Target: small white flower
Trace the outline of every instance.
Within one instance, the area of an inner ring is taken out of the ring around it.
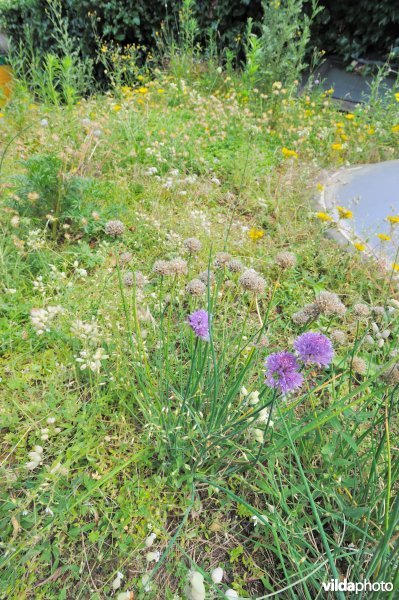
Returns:
[[[159,551],[154,551],[156,552],[149,552],[146,554],[146,558],[147,562],[158,562],[160,558],[160,554],[161,555]]]
[[[39,464],[38,462],[34,461],[29,461],[31,462],[27,462],[26,465],[25,465],[28,470],[33,470],[37,468]]]
[[[263,430],[256,428],[254,428],[250,430],[251,436],[257,443],[263,443],[264,439],[264,434]]]
[[[228,598],[239,598],[238,594],[235,590],[230,588],[225,593],[225,597]]]
[[[150,582],[150,575],[148,574],[144,574],[141,579],[141,582],[145,591],[147,592],[151,591],[152,586]]]
[[[122,582],[123,576],[123,574],[119,572],[117,572],[117,575],[115,579],[113,580],[112,584],[112,588],[115,592],[116,591],[120,588]]]
[[[212,581],[217,584],[221,582],[223,578],[224,572],[222,568],[220,567],[218,567],[214,569],[211,574]]]
[[[252,405],[256,405],[259,401],[259,391],[254,391],[250,393],[248,397],[248,402]]]
[[[41,454],[38,453],[34,451],[32,451],[28,453],[28,455],[30,459],[38,464],[41,460],[42,459]]]
[[[255,515],[251,517],[251,519],[253,522],[255,528],[258,524],[260,524],[264,525],[265,523],[263,522],[268,522],[268,519],[266,515],[261,515],[262,519],[261,519]]]
[[[204,579],[203,575],[199,572],[190,572],[189,579],[191,587],[190,593],[191,591],[190,598],[192,600],[204,600],[206,593],[204,583]]]
[[[117,600],[132,600],[134,597],[133,592],[129,591],[124,592],[120,593],[117,596]]]
[[[373,331],[375,334],[379,333],[379,329],[378,325],[374,322],[372,322],[371,326]]]
[[[47,423],[50,424],[54,424],[56,419],[54,417],[50,417],[48,418],[47,419]]]
[[[155,533],[150,533],[146,539],[145,540],[145,546],[148,548],[152,546],[156,538],[157,537]]]
[[[258,423],[262,423],[266,424],[269,422],[269,427],[273,427],[275,423],[271,420],[269,421],[269,416],[270,414],[268,408],[265,408],[260,411],[259,410],[257,421]]]

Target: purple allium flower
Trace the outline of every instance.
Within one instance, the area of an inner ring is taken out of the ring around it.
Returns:
[[[300,388],[303,382],[303,376],[298,371],[299,366],[296,357],[290,352],[279,352],[268,355],[265,365],[266,367],[266,383],[269,387],[279,389],[283,394],[287,394],[297,388]]]
[[[322,333],[314,332],[306,332],[299,336],[294,343],[294,348],[298,353],[300,360],[307,364],[315,364],[319,366],[328,366],[331,362],[334,356],[334,352],[331,340]]]
[[[205,341],[209,341],[209,312],[203,309],[195,310],[191,315],[188,316],[188,322],[197,337],[201,338]]]

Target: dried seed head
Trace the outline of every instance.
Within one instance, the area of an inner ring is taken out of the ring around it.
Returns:
[[[133,256],[131,252],[124,252],[120,254],[119,259],[120,265],[122,266],[132,261]]]
[[[362,358],[355,356],[352,361],[352,371],[357,374],[364,375],[367,371],[367,364]]]
[[[167,276],[172,274],[171,269],[170,262],[166,260],[159,260],[154,263],[153,268],[153,272],[161,276]]]
[[[214,262],[214,267],[218,269],[225,268],[231,259],[231,255],[229,253],[223,252],[219,252],[221,253],[217,253]]]
[[[296,258],[295,254],[292,253],[287,251],[282,251],[276,255],[275,260],[276,264],[282,269],[286,269],[293,268],[296,264]]]
[[[399,364],[397,363],[385,371],[384,371],[381,377],[387,384],[391,385],[395,385],[399,384]]]
[[[205,293],[206,289],[206,285],[199,279],[193,279],[187,284],[186,288],[186,292],[190,295],[195,297],[199,297],[201,296]]]
[[[187,262],[183,259],[179,257],[172,259],[169,264],[170,264],[171,273],[177,276],[182,275],[186,275],[188,271],[188,269]]]
[[[330,335],[330,338],[335,346],[344,346],[347,342],[347,337],[346,333],[340,330],[333,330]]]
[[[242,262],[236,259],[231,259],[227,264],[227,268],[230,272],[235,273],[241,272],[243,269],[243,267]]]
[[[331,292],[323,291],[316,298],[315,303],[320,313],[326,316],[331,316],[335,315],[340,316],[344,315],[346,311],[346,308],[340,299],[337,294]]]
[[[135,284],[138,288],[142,289],[146,285],[147,281],[146,277],[139,271],[135,271],[134,273],[129,271],[125,274],[124,279],[124,284],[129,287],[134,285]]]
[[[188,253],[192,255],[198,254],[200,251],[202,246],[201,241],[194,237],[193,237],[186,239],[184,242],[184,246]]]
[[[123,234],[125,230],[125,227],[123,223],[119,220],[109,220],[105,225],[105,233],[113,237],[117,237]]]
[[[356,317],[360,319],[363,318],[367,318],[370,314],[371,312],[369,307],[365,304],[361,303],[358,303],[353,306],[353,313]]]
[[[320,312],[318,306],[314,303],[310,304],[306,304],[300,311],[298,311],[292,315],[292,320],[296,325],[301,326],[305,325],[318,318]]]
[[[252,292],[256,294],[260,294],[264,293],[266,285],[266,281],[253,269],[248,269],[240,276],[239,282],[244,289],[248,291]]]
[[[215,283],[215,276],[213,272],[206,270],[208,271],[203,271],[203,272],[199,274],[198,279],[199,279],[206,285],[208,285],[208,278],[211,285]]]

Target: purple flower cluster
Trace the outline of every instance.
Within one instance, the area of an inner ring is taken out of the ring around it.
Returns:
[[[304,380],[303,376],[299,371],[300,366],[296,356],[290,352],[278,352],[269,355],[265,363],[266,369],[266,383],[269,387],[278,389],[281,393],[286,394],[302,386]],[[314,364],[318,366],[325,367],[331,363],[334,353],[331,341],[324,334],[313,332],[308,332],[299,336],[294,343],[294,347],[298,355],[300,361],[306,365]]]
[[[333,358],[334,352],[332,344],[329,338],[327,338],[324,334],[315,332],[306,332],[299,336],[294,343],[294,347],[303,363],[307,365],[314,364],[320,366],[328,366],[331,362]]]
[[[266,361],[266,382],[269,387],[279,389],[283,394],[287,394],[297,388],[300,388],[303,382],[303,376],[299,371],[299,365],[295,356],[289,352],[278,352],[269,355]]]
[[[209,330],[209,312],[203,309],[195,310],[191,315],[188,316],[188,322],[191,328],[194,332],[196,336],[205,341],[209,341],[210,337]]]

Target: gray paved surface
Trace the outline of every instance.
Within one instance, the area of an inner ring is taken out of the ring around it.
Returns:
[[[331,214],[338,216],[335,206],[341,205],[353,211],[353,219],[346,221],[340,221],[342,232],[345,237],[352,240],[358,238],[367,242],[376,251],[383,249],[386,255],[394,259],[397,252],[399,241],[399,224],[392,226],[387,220],[388,215],[399,215],[399,159],[375,164],[352,167],[340,170],[332,175],[327,181],[321,199],[322,208]],[[392,242],[381,242],[377,236],[378,233],[384,233],[392,236]]]

